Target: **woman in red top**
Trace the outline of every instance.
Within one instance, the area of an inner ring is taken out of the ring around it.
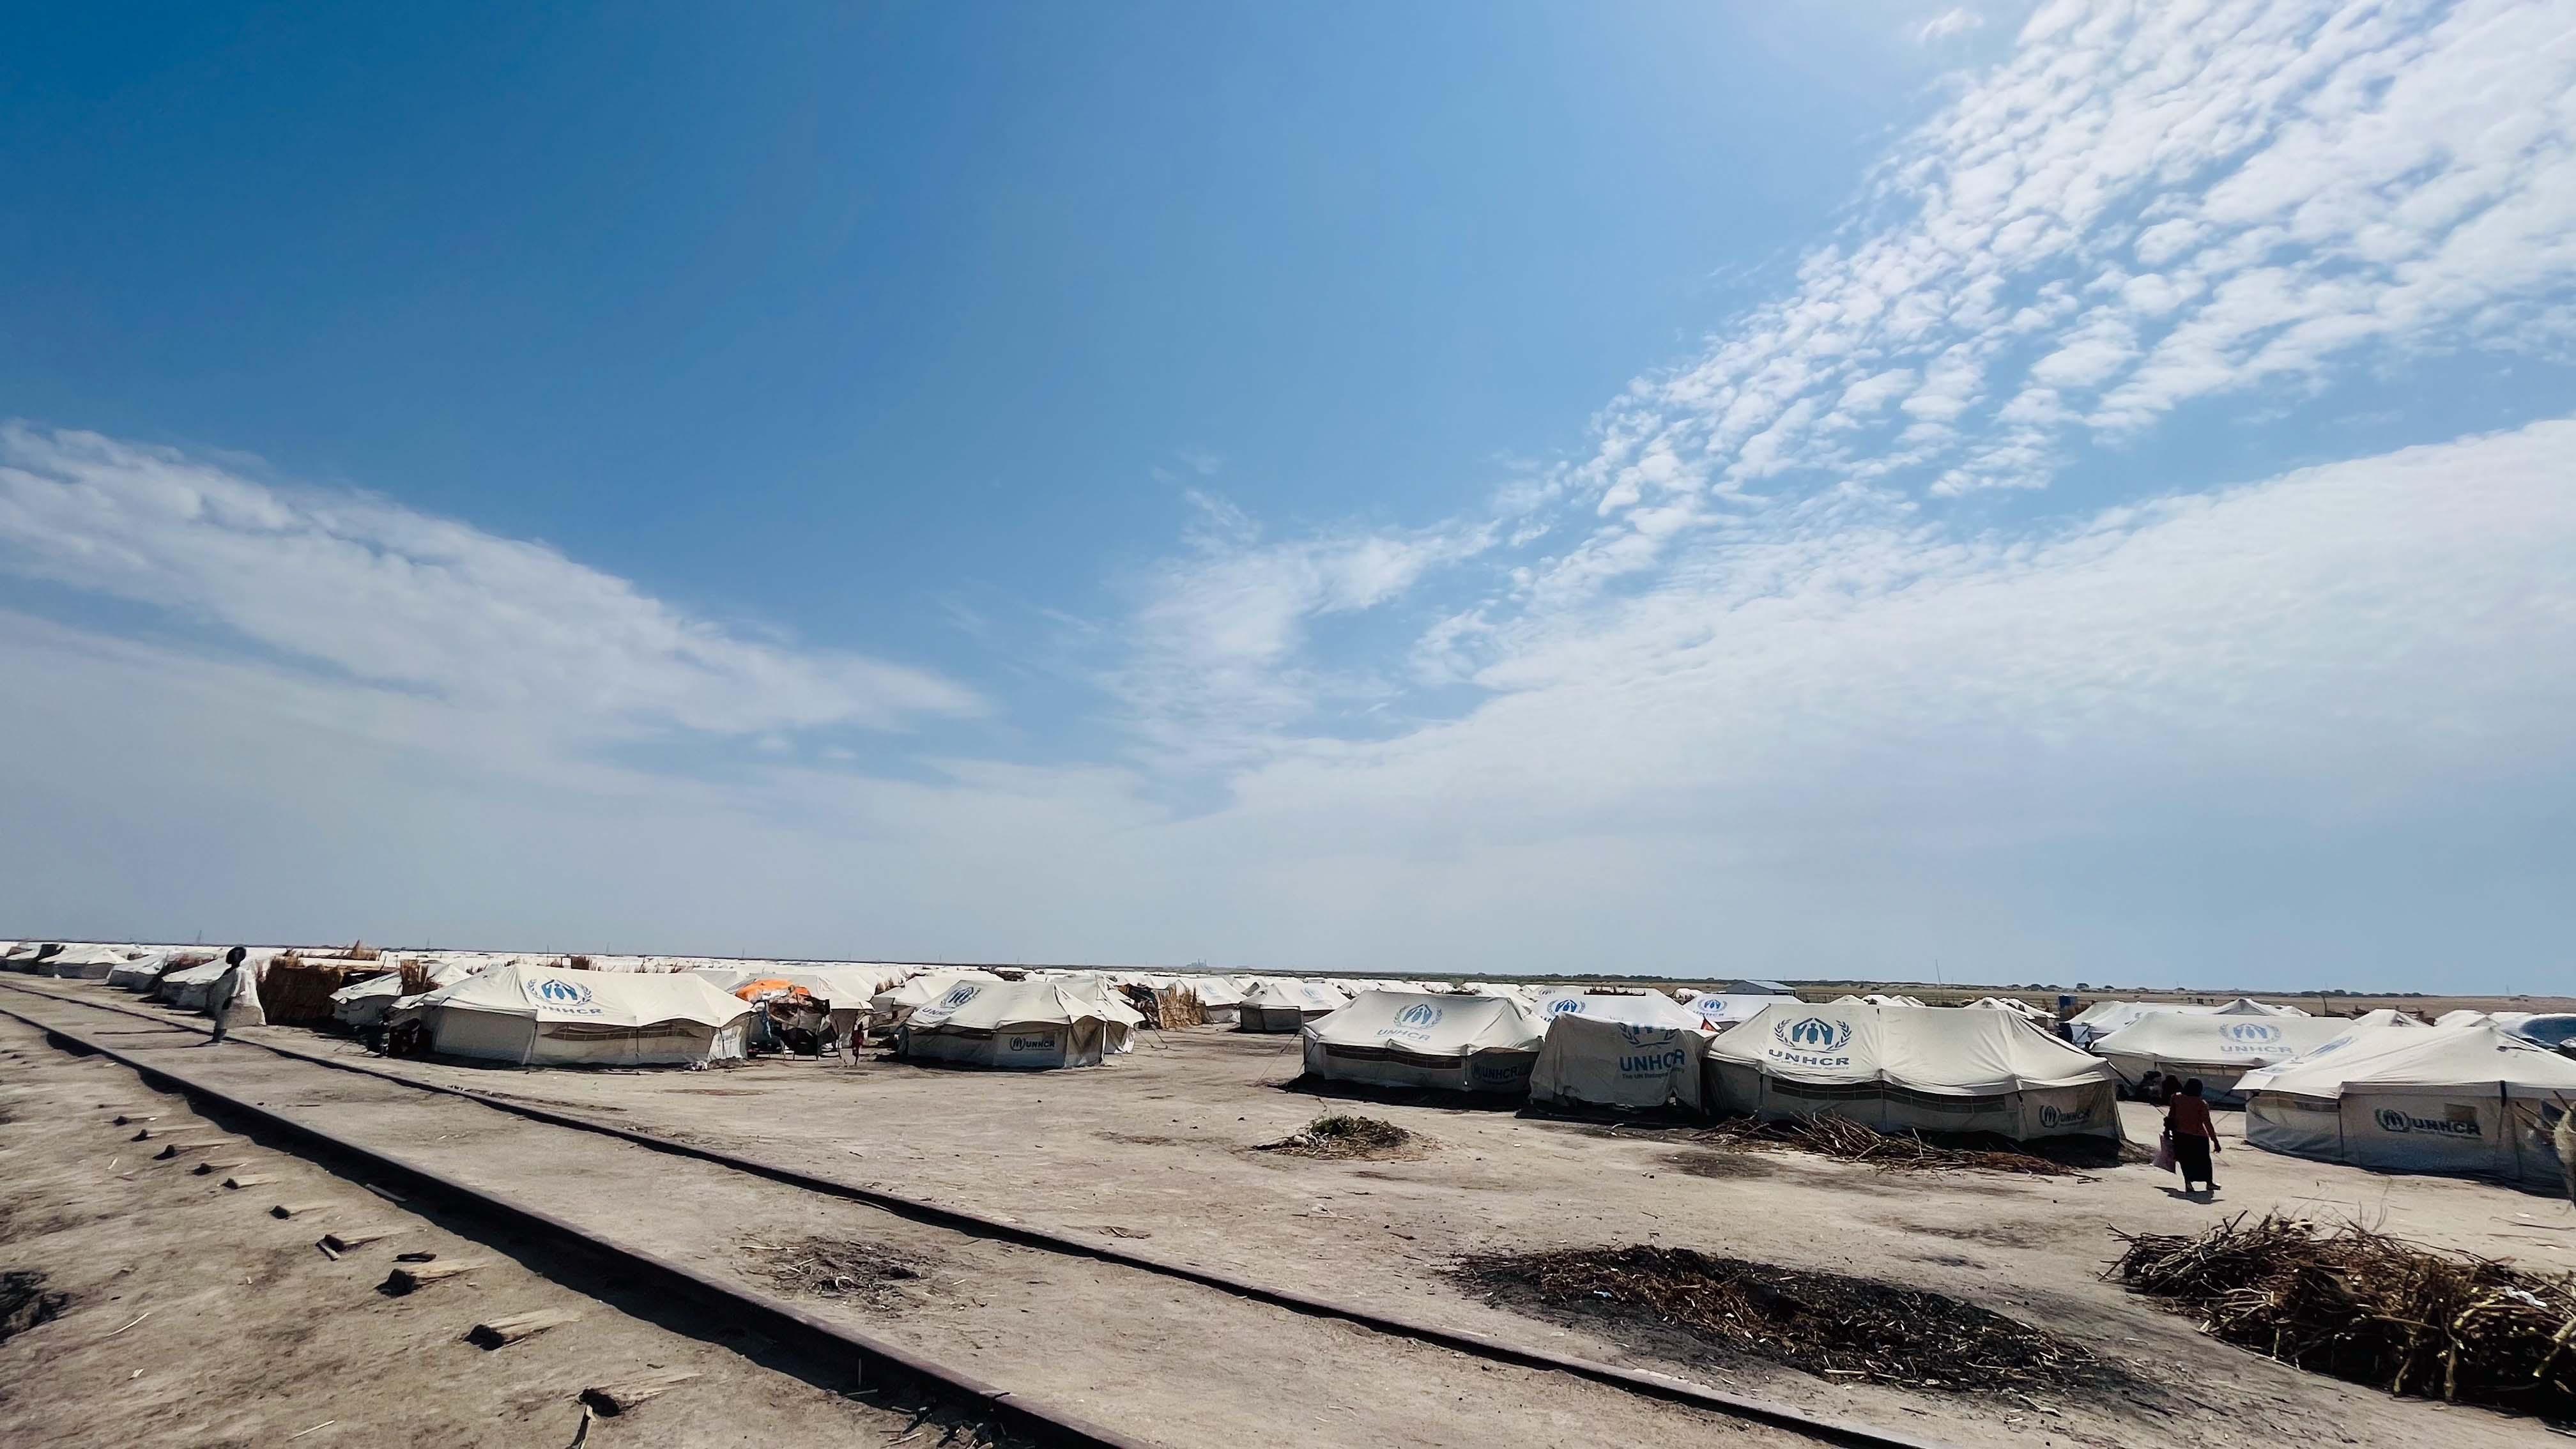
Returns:
[[[2211,1112],[2203,1097],[2203,1083],[2197,1077],[2184,1081],[2179,1094],[2170,1100],[2166,1124],[2186,1193],[2195,1182],[2204,1183],[2213,1194],[2217,1186],[2214,1180],[2212,1158],[2219,1148]]]

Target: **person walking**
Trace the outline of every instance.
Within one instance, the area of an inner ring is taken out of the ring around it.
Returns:
[[[245,988],[247,948],[235,945],[224,957],[228,969],[211,985],[207,999],[207,1006],[215,1024],[209,1046],[225,1042],[234,1002]]]
[[[2212,1158],[2220,1150],[2211,1112],[2205,1100],[2203,1082],[2196,1077],[2185,1080],[2168,1104],[2166,1127],[2186,1193],[2190,1192],[2195,1182],[2202,1183],[2213,1195],[2217,1189]]]

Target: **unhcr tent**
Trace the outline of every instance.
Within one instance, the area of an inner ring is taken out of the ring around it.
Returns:
[[[2553,1191],[2563,1185],[2562,1166],[2552,1145],[2552,1128],[2576,1100],[2576,1062],[2525,1040],[2490,1021],[2457,1026],[2367,1033],[2341,1052],[2320,1051],[2304,1061],[2272,1070],[2248,1087],[2247,1142],[2267,1150],[2381,1170],[2486,1176]]]
[[[1291,1032],[1330,1013],[1344,1009],[1347,1004],[1338,993],[1314,983],[1291,980],[1264,978],[1245,991],[1238,1007],[1238,1029],[1248,1032],[1278,1033]]]
[[[900,1026],[918,1008],[943,997],[958,984],[998,982],[1002,979],[988,972],[969,969],[916,975],[871,997],[870,1030],[882,1033]]]
[[[362,1031],[380,1024],[401,999],[402,973],[399,969],[340,988],[331,994],[333,1021],[353,1031]],[[443,962],[429,969],[429,983],[432,990],[467,979],[474,973],[468,966],[455,962]]]
[[[1516,997],[1373,990],[1302,1028],[1305,1071],[1320,1078],[1385,1086],[1428,1087],[1481,1092],[1526,1092],[1545,1028],[1533,1010]]]
[[[1745,995],[1708,993],[1696,996],[1687,1005],[1703,1030],[1724,1031],[1747,1020],[1774,1005],[1798,1005],[1800,999],[1790,995]]]
[[[993,980],[959,980],[937,999],[914,1009],[895,1035],[898,1055],[907,1060],[950,1062],[980,1067],[1038,1069],[1100,1065],[1110,1025],[1098,992],[1074,989],[1057,980]]]
[[[1561,991],[1543,996],[1538,1010],[1547,1030],[1531,1074],[1530,1095],[1533,1102],[1561,1105],[1577,1104],[1655,1109],[1675,1102],[1695,1109],[1701,1104],[1701,1058],[1712,1035],[1696,1013],[1660,993],[1612,993]]]
[[[754,1009],[690,973],[607,973],[532,966],[513,962],[410,999],[387,1014],[394,1024],[417,1019],[428,1029],[430,1049],[440,1054],[529,1065],[657,1065],[742,1059],[746,1054],[746,1019]]]
[[[2092,1049],[2113,1066],[2123,1084],[2134,1090],[2148,1071],[2202,1080],[2206,1099],[2221,1106],[2241,1103],[2233,1090],[2240,1075],[2303,1055],[2343,1032],[2352,1023],[2334,1018],[2196,1015],[2159,1011],[2093,1042]]]
[[[2115,1077],[2110,1067],[2009,1013],[1849,1003],[1792,1004],[1773,1006],[1710,1043],[1703,1080],[1709,1111],[1778,1119],[1830,1114],[1885,1130],[1991,1132],[2019,1140],[2068,1135],[2120,1138]]]

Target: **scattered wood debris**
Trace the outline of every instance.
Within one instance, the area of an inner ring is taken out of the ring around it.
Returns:
[[[761,1271],[782,1291],[855,1302],[880,1311],[914,1307],[930,1282],[930,1263],[919,1256],[866,1242],[814,1238],[776,1246],[746,1241],[744,1247],[751,1252],[768,1255]]]
[[[335,1252],[342,1253],[351,1251],[358,1247],[413,1230],[414,1225],[397,1223],[335,1230],[322,1239],[323,1245]]]
[[[2039,1176],[2081,1176],[2082,1166],[1997,1138],[1990,1145],[1960,1146],[1938,1144],[1911,1130],[1888,1134],[1862,1124],[1827,1115],[1781,1120],[1759,1120],[1749,1117],[1731,1118],[1690,1135],[1692,1140],[1720,1150],[1800,1149],[1886,1171],[1926,1172],[1976,1170]],[[2109,1159],[2092,1165],[2112,1166]]]
[[[697,1372],[688,1370],[652,1370],[608,1383],[584,1388],[579,1395],[580,1401],[602,1416],[611,1417],[621,1414],[680,1385],[696,1380],[702,1376]]]
[[[2007,1393],[2113,1382],[2124,1375],[2081,1346],[1946,1294],[1873,1280],[1659,1247],[1631,1247],[1483,1256],[1462,1260],[1449,1271],[1454,1280],[1486,1300],[1612,1332],[1650,1350],[1669,1351],[1674,1333],[1707,1347],[1757,1356],[1822,1376],[1862,1379],[1951,1392]]]
[[[559,1326],[579,1321],[581,1314],[570,1309],[544,1309],[520,1314],[503,1316],[474,1325],[466,1336],[467,1341],[487,1350],[496,1349]]]
[[[1261,1144],[1255,1150],[1298,1156],[1329,1159],[1360,1159],[1417,1156],[1425,1144],[1416,1134],[1384,1120],[1345,1114],[1330,1114],[1317,1117],[1299,1132],[1277,1142]]]
[[[433,1283],[477,1271],[490,1265],[489,1260],[448,1260],[400,1265],[393,1269],[378,1290],[388,1296],[405,1296]]]
[[[2295,1366],[2402,1394],[2523,1411],[2562,1423],[2576,1421],[2576,1274],[2540,1275],[2472,1255],[2429,1249],[2352,1224],[2330,1227],[2269,1214],[2249,1225],[2241,1214],[2197,1236],[2122,1235],[2129,1247],[2106,1274],[2168,1307],[2197,1314],[2212,1336]]]

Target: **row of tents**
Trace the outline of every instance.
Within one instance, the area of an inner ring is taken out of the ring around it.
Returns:
[[[519,1064],[695,1064],[743,1057],[759,1000],[785,988],[826,1008],[841,1039],[881,1038],[905,1059],[1011,1069],[1090,1066],[1133,1047],[1149,1011],[1256,1032],[1301,1033],[1305,1067],[1319,1078],[1383,1086],[1522,1094],[1546,1105],[1648,1109],[1672,1106],[1777,1119],[1832,1114],[1886,1130],[1989,1132],[2016,1139],[2120,1135],[2116,1095],[2158,1076],[2200,1078],[2214,1103],[2244,1106],[2248,1142],[2274,1151],[2383,1169],[2479,1174],[2546,1187],[2561,1180],[2551,1129],[2576,1099],[2576,1062],[2536,1037],[2561,1019],[2455,1012],[2430,1025],[2394,1010],[2336,1019],[2246,1000],[2211,1006],[2102,1002],[2068,1023],[2078,1047],[2048,1031],[2045,1014],[2007,997],[1936,1009],[1899,996],[1851,997],[1814,1005],[1755,981],[1699,992],[1089,972],[999,972],[901,964],[791,963],[754,970],[739,963],[605,971],[564,960],[425,952],[332,994],[332,1014],[355,1030],[414,1023],[436,1053]],[[0,942],[0,965],[125,987],[195,1010],[227,967],[209,952],[75,945],[44,953]],[[251,952],[254,975],[287,955]]]
[[[2572,1023],[2565,1017],[2455,1010],[2432,1023],[2384,1008],[2350,1018],[2320,1018],[2289,1008],[2242,1000],[2215,1007],[2106,1001],[2073,1019],[2070,1025],[2133,1092],[2155,1079],[2199,1079],[2213,1104],[2244,1108],[2246,1141],[2269,1151],[2381,1170],[2487,1176],[2541,1189],[2558,1189],[2567,1179],[2555,1142],[2557,1125],[2576,1104],[2576,1061],[2563,1050]]]
[[[1885,1130],[1996,1134],[2018,1140],[2063,1137],[2120,1138],[2116,1078],[2110,1067],[2010,1011],[1940,1008],[1849,998],[1821,1005],[1777,997],[1725,1030],[1712,1029],[1689,1007],[1660,992],[1593,989],[1544,992],[1528,1003],[1516,996],[1471,997],[1374,990],[1304,1028],[1304,1066],[1317,1078],[1382,1086],[1525,1093],[1533,1103],[1558,1107],[1678,1108],[1773,1119],[1833,1115]]]

